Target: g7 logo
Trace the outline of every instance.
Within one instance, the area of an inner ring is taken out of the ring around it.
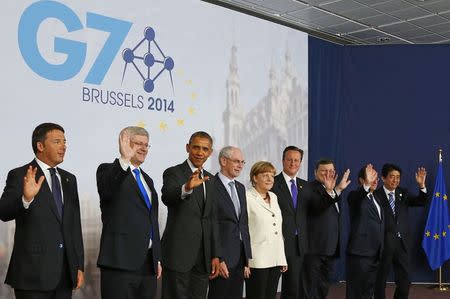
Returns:
[[[83,25],[74,11],[67,6],[58,2],[45,0],[36,2],[26,8],[20,19],[18,31],[18,41],[20,51],[27,65],[36,73],[42,77],[50,80],[59,81],[67,80],[77,75],[85,63],[87,44],[82,42],[56,37],[54,40],[54,52],[68,54],[65,62],[61,64],[51,64],[45,60],[39,52],[37,40],[37,35],[40,24],[45,20],[49,18],[54,18],[62,22],[65,26],[68,32],[71,32],[83,29]],[[113,61],[128,33],[132,25],[131,22],[121,20],[89,12],[86,13],[86,27],[111,33],[103,46],[89,72],[84,82],[97,85],[101,84]]]

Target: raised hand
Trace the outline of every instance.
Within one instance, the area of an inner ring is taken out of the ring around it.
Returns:
[[[415,172],[416,181],[420,189],[422,189],[426,187],[425,183],[426,179],[427,172],[426,171],[424,167],[419,167],[416,173]]]
[[[336,187],[336,191],[341,192],[347,188],[347,186],[352,182],[348,179],[349,177],[350,171],[348,168],[344,173],[342,178],[338,185]]]
[[[24,178],[23,191],[23,196],[25,201],[30,202],[36,195],[39,191],[45,178],[44,175],[40,177],[36,183],[36,178],[37,168],[38,167],[34,168],[30,165],[27,170],[26,174]]]
[[[324,175],[324,179],[323,183],[327,192],[333,192],[334,189],[336,185],[337,175],[333,172],[328,172]]]
[[[366,176],[366,180],[364,182],[365,185],[371,185],[378,179],[378,175],[375,169],[374,169],[372,164],[368,164],[365,169]]]
[[[126,161],[130,161],[130,160],[135,154],[137,150],[137,147],[133,147],[131,144],[131,138],[129,132],[126,130],[122,132],[121,133],[119,137],[119,150],[122,158]]]
[[[205,176],[202,178],[200,178],[201,168],[200,168],[196,170],[195,170],[185,185],[185,190],[188,192],[194,188],[200,185],[204,182],[208,180],[209,180],[209,176]]]

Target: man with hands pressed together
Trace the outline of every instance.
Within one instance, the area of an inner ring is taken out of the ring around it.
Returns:
[[[351,226],[349,238],[346,251],[346,299],[371,299],[373,296],[376,276],[380,261],[383,248],[384,236],[384,214],[381,204],[380,199],[374,196],[373,192],[377,189],[378,175],[371,163],[360,170],[358,174],[359,186],[356,190],[350,192],[347,199],[348,200]]]
[[[192,134],[186,147],[189,158],[182,163],[165,170],[163,174],[162,200],[168,210],[167,224],[162,239],[162,247],[164,275],[162,285],[162,299],[170,299],[205,298],[208,286],[208,279],[215,279],[220,274],[220,252],[219,229],[217,215],[216,190],[213,181],[214,179],[210,173],[203,169],[203,165],[212,153],[213,140],[209,134],[201,131]]]
[[[235,179],[240,175],[245,163],[243,155],[240,149],[232,146],[227,146],[220,150],[219,156],[220,172],[216,174],[214,183],[217,193],[218,216],[220,233],[220,241],[222,250],[222,254],[219,277],[210,281],[209,286],[208,299],[241,299],[243,294],[244,272],[244,266],[248,266],[248,259],[251,258],[251,253],[248,222],[247,203],[244,185]]]
[[[350,172],[349,168],[346,170],[339,184],[336,184],[337,176],[333,160],[321,159],[316,163],[315,170],[315,180],[310,184],[315,196],[309,201],[308,220],[308,253],[305,257],[306,276],[305,280],[307,296],[316,299],[326,299],[330,285],[330,275],[332,270],[334,259],[340,257],[341,217],[340,196],[342,192],[350,183],[348,179]]]
[[[5,282],[13,287],[16,299],[71,299],[73,288],[80,288],[84,281],[84,257],[81,227],[79,202],[76,179],[74,175],[58,167],[63,161],[67,149],[64,129],[59,125],[52,123],[42,123],[35,128],[32,135],[32,147],[36,157],[28,164],[10,171],[8,175],[5,188],[0,201],[0,218],[4,221],[15,220],[16,228],[14,238],[14,246]]]
[[[120,158],[114,160],[114,162],[101,164],[97,170],[97,186],[100,197],[101,218],[103,224],[99,255],[97,263],[101,271],[101,290],[102,298],[107,299],[113,298],[122,299],[151,299],[156,298],[156,281],[161,275],[162,268],[160,263],[161,257],[160,240],[158,220],[158,198],[152,179],[140,168],[147,156],[149,147],[149,134],[144,128],[131,126],[123,129],[119,136],[119,146]]]
[[[387,163],[382,166],[382,174],[383,186],[374,192],[375,196],[381,199],[381,203],[386,217],[385,222],[385,233],[384,248],[380,265],[376,281],[374,299],[384,299],[387,277],[392,265],[394,272],[396,287],[394,294],[394,299],[403,299],[408,298],[411,281],[410,276],[410,265],[409,258],[410,246],[408,209],[409,206],[424,206],[427,202],[427,192],[425,183],[426,179],[426,168],[420,167],[415,174],[416,182],[419,188],[419,192],[417,196],[410,195],[407,189],[399,187],[402,171],[398,165]]]

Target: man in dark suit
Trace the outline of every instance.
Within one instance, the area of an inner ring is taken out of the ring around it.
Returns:
[[[385,216],[385,233],[384,248],[380,265],[376,281],[374,299],[385,299],[385,292],[386,282],[391,266],[393,266],[396,286],[394,295],[394,299],[399,299],[408,298],[410,285],[409,252],[410,243],[409,234],[408,206],[424,206],[427,201],[426,187],[425,183],[426,177],[426,170],[421,166],[415,174],[416,181],[420,191],[417,196],[411,196],[406,189],[399,187],[401,176],[401,169],[396,165],[388,163],[383,165],[382,172],[383,187],[376,190],[374,193],[381,201]]]
[[[149,136],[147,131],[140,127],[127,127],[119,134],[120,158],[111,163],[105,163],[100,165],[97,170],[97,186],[100,199],[101,216],[103,224],[98,262],[101,272],[101,290],[102,298],[151,299],[156,298],[156,280],[160,277],[162,269],[160,263],[161,257],[160,240],[158,220],[158,199],[152,179],[140,168],[148,154],[149,142]]]
[[[8,174],[5,188],[0,201],[0,218],[4,221],[15,220],[16,226],[13,250],[5,282],[13,287],[17,299],[67,299],[72,297],[72,288],[80,288],[84,280],[84,257],[81,227],[79,202],[76,179],[74,175],[56,166],[63,162],[66,149],[66,141],[63,128],[57,124],[49,123],[43,123],[36,127],[32,135],[32,147],[36,156],[34,160],[24,166],[11,170]]]
[[[326,159],[321,159],[316,163],[315,170],[315,179],[311,184],[314,195],[309,204],[307,225],[308,231],[308,253],[305,257],[305,266],[307,294],[308,298],[321,299],[326,299],[330,285],[331,275],[334,260],[340,256],[341,214],[339,202],[341,193],[351,183],[348,179],[350,171],[346,170],[339,184],[336,184],[337,177],[333,161]],[[325,204],[318,205],[319,199],[329,204]]]
[[[241,299],[243,294],[244,274],[244,266],[248,266],[248,259],[251,258],[251,252],[248,222],[247,206],[245,189],[244,185],[237,181],[236,179],[240,174],[245,163],[241,149],[230,146],[226,146],[220,151],[219,156],[220,171],[215,177],[214,183],[217,193],[218,216],[220,233],[220,241],[222,252],[220,267],[219,277],[210,281],[209,286],[208,299]]]
[[[288,270],[282,274],[282,282],[281,299],[299,299],[305,297],[304,282],[303,266],[304,256],[306,251],[307,233],[307,208],[308,202],[312,197],[312,191],[307,181],[298,178],[297,174],[300,168],[303,156],[303,150],[295,146],[289,146],[284,149],[282,157],[283,171],[275,177],[274,184],[272,190],[277,196],[283,219],[283,232],[285,252],[288,265]]]
[[[202,168],[204,164],[212,152],[213,141],[209,134],[200,130],[192,135],[186,147],[188,159],[180,164],[166,169],[163,174],[162,200],[168,209],[167,224],[162,239],[162,253],[164,273],[162,285],[162,299],[205,298],[208,286],[208,278],[213,279],[219,275],[221,254],[220,250],[219,229],[217,215],[216,190],[213,180],[212,175]]]
[[[384,217],[381,205],[380,200],[373,195],[378,183],[378,174],[370,163],[359,171],[358,176],[360,186],[355,190],[350,192],[347,199],[349,204],[351,228],[346,253],[346,299],[371,299],[374,292],[375,281],[383,247],[384,235]]]

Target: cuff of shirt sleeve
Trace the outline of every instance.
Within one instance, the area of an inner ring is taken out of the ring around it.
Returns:
[[[190,191],[186,191],[185,188],[185,184],[183,184],[182,187],[181,193],[182,192],[181,196],[183,199],[189,195],[192,194],[193,190],[192,188]]]
[[[22,195],[22,202],[25,209],[28,209],[32,202],[33,202],[34,198],[30,201],[28,203]]]
[[[130,167],[130,161],[128,161],[124,159],[121,156],[119,159],[119,163],[122,169],[125,171]]]

